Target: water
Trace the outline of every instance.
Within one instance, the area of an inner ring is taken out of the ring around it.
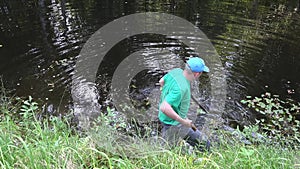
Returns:
[[[168,1],[126,1],[122,0],[108,1],[95,1],[71,0],[31,1],[1,0],[0,5],[0,55],[0,72],[7,87],[15,91],[17,95],[24,96],[30,95],[41,102],[49,105],[53,104],[58,114],[66,111],[72,106],[71,93],[71,83],[75,62],[85,42],[100,28],[111,21],[120,17],[138,12],[162,12],[172,14],[183,18],[198,26],[208,37],[212,42],[218,53],[225,69],[228,88],[227,93],[225,117],[232,123],[246,123],[249,116],[256,116],[252,114],[245,114],[244,109],[238,102],[247,95],[259,95],[263,92],[268,91],[275,94],[279,94],[282,98],[291,98],[300,102],[300,61],[299,57],[300,49],[300,18],[298,2],[282,1],[228,1]],[[95,96],[102,109],[114,104],[109,95],[109,90],[112,74],[122,59],[134,52],[142,50],[151,57],[147,57],[149,64],[163,62],[157,58],[170,58],[169,62],[165,62],[166,66],[170,68],[178,66],[179,62],[185,58],[185,54],[189,54],[193,52],[175,40],[157,35],[138,35],[124,40],[119,43],[109,52],[97,74],[97,89],[99,94]],[[143,100],[147,97],[156,98],[151,92],[155,87],[156,81],[164,74],[164,70],[152,68],[138,74],[131,84],[131,97],[136,100]],[[210,100],[209,77],[205,74],[201,79],[198,95],[198,99],[208,105]],[[171,51],[175,54],[171,56],[166,53],[157,54],[157,50],[166,50]]]

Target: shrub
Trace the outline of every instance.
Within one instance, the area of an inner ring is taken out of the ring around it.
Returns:
[[[271,95],[270,93],[266,93],[261,95],[261,97],[255,97],[247,96],[247,99],[241,101],[241,103],[245,104],[249,107],[253,109],[259,114],[258,119],[256,119],[256,125],[260,126],[260,131],[266,133],[273,143],[295,148],[300,148],[300,121],[296,118],[300,111],[300,103],[295,103],[291,100],[284,101],[280,99],[278,95]]]

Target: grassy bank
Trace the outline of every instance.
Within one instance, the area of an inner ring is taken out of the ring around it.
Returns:
[[[189,154],[185,153],[179,148],[171,149],[167,149],[144,139],[128,137],[121,135],[113,128],[109,126],[103,126],[99,124],[89,132],[81,133],[74,131],[68,122],[68,118],[50,117],[44,117],[38,116],[39,111],[39,107],[32,99],[22,100],[11,99],[2,94],[1,100],[0,142],[0,164],[1,168],[127,168],[180,168],[184,169],[189,168],[272,168],[293,168],[299,166],[300,158],[297,159],[300,153],[294,151],[271,146],[261,145],[253,145],[247,146],[238,142],[230,143],[222,142],[220,146],[214,147],[210,153],[193,153]]]

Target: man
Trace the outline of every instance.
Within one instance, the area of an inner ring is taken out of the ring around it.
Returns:
[[[198,57],[193,57],[188,60],[184,70],[177,68],[172,70],[160,79],[159,82],[162,88],[162,90],[159,108],[159,114],[158,116],[163,126],[162,132],[162,136],[166,139],[172,135],[178,134],[182,136],[182,130],[183,132],[183,136],[190,145],[195,146],[199,146],[202,140],[202,136],[199,130],[192,130],[192,121],[187,118],[187,114],[189,109],[191,96],[191,89],[190,85],[191,81],[198,79],[201,76],[202,72],[209,72],[209,68],[207,67],[202,59]],[[172,127],[178,130],[170,130]],[[209,145],[206,145],[206,148],[209,148]]]

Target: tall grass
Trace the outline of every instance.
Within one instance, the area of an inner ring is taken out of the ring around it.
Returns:
[[[130,168],[134,169],[139,168],[180,168],[184,169],[189,168],[272,168],[293,168],[299,166],[299,161],[296,160],[300,152],[290,151],[276,147],[272,147],[264,145],[254,145],[246,146],[237,142],[234,144],[229,144],[225,142],[218,146],[215,146],[210,153],[187,153],[180,147],[171,149],[161,146],[160,141],[134,137],[136,138],[122,135],[112,127],[100,123],[87,133],[79,133],[72,130],[67,118],[49,117],[44,120],[37,120],[37,115],[40,109],[34,109],[35,103],[32,99],[21,100],[17,100],[13,97],[7,97],[2,89],[1,97],[0,116],[0,164],[1,168],[69,168]],[[24,113],[26,108],[24,104],[27,105],[27,110],[32,106],[30,111],[27,111],[26,118]],[[25,104],[25,100],[29,101]],[[22,105],[24,109],[21,111]]]

